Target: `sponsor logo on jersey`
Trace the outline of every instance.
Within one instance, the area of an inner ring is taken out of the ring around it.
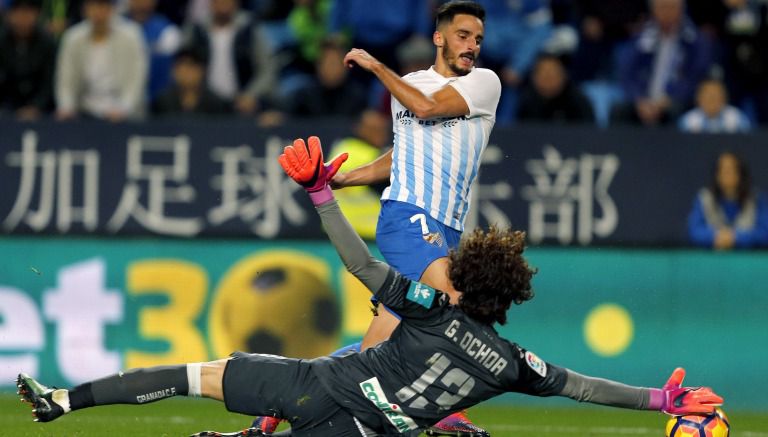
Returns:
[[[360,383],[359,385],[363,393],[385,416],[400,432],[404,432],[418,429],[418,426],[413,419],[403,412],[400,406],[389,402],[377,378],[374,377]]]
[[[425,234],[424,233],[423,238],[427,243],[441,247],[443,246],[443,239],[440,233],[436,232],[432,233]]]
[[[546,363],[533,353],[529,351],[526,351],[525,356],[525,360],[529,367],[538,374],[543,377],[546,377],[547,371]]]
[[[431,308],[433,302],[435,297],[436,293],[434,289],[426,285],[416,282],[412,282],[408,291],[407,295],[407,299],[420,305],[426,308]]]

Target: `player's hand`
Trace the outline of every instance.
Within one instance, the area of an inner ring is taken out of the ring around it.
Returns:
[[[363,49],[352,48],[345,56],[343,61],[345,66],[349,68],[353,68],[355,64],[368,71],[371,71],[374,66],[380,62]]]
[[[292,145],[284,147],[284,153],[278,157],[278,161],[288,176],[301,185],[310,193],[321,191],[326,188],[331,180],[348,157],[348,153],[343,153],[332,160],[327,164],[323,163],[323,155],[320,140],[317,136],[310,136],[307,143],[302,139],[295,139]]]
[[[677,368],[672,374],[666,384],[662,387],[661,392],[663,399],[662,407],[660,408],[664,413],[676,416],[692,414],[710,414],[714,412],[716,406],[722,405],[723,399],[712,391],[712,389],[707,387],[682,387],[682,383],[685,376],[685,370],[682,368]]]

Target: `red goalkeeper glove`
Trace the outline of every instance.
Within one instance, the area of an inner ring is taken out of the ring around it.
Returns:
[[[320,140],[317,136],[310,136],[307,143],[302,139],[295,139],[292,145],[286,146],[283,153],[277,159],[288,176],[304,187],[309,194],[314,205],[321,205],[334,197],[328,184],[348,157],[347,152],[336,157],[327,164],[323,164],[323,155]]]
[[[722,405],[723,399],[712,391],[712,389],[707,387],[681,387],[686,371],[682,368],[677,368],[672,374],[666,384],[660,389],[651,389],[650,409],[659,410],[667,414],[675,416],[679,416],[691,414],[710,414],[714,412],[716,406]]]

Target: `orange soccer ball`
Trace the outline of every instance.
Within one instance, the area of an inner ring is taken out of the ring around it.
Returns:
[[[721,409],[717,408],[715,412],[709,415],[690,415],[674,417],[667,422],[666,429],[666,437],[729,437],[730,433],[730,425],[727,417]]]

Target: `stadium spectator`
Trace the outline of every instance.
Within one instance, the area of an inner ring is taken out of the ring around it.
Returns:
[[[727,92],[723,83],[715,79],[707,79],[700,83],[697,93],[697,106],[684,114],[679,121],[679,127],[682,131],[692,133],[726,133],[747,132],[751,129],[750,121],[742,111],[735,107],[728,104]]]
[[[167,87],[170,81],[173,56],[179,49],[181,42],[181,34],[179,28],[164,16],[156,12],[157,0],[129,0],[128,5],[127,17],[142,28],[149,59],[148,86],[148,97],[150,102],[154,100],[158,93]]]
[[[64,120],[83,115],[115,122],[143,117],[145,109],[147,62],[141,30],[138,26],[114,14],[114,9],[110,0],[85,0],[84,7],[85,20],[64,32],[58,56],[55,83],[57,118]]]
[[[391,143],[391,125],[388,117],[378,111],[370,109],[363,112],[359,118],[354,128],[354,135],[343,139],[334,145],[329,156],[337,156],[343,153],[348,153],[349,157],[346,165],[355,168],[370,163],[380,156],[383,149]],[[380,209],[380,195],[387,184],[378,184],[374,186],[362,186],[348,187],[342,190],[338,190],[335,195],[342,211],[348,219],[357,233],[363,238],[369,240],[375,240],[376,225]]]
[[[6,15],[7,27],[0,29],[0,111],[9,110],[20,120],[35,120],[52,108],[52,84],[54,71],[51,59],[55,59],[56,49],[54,40],[39,24],[42,0],[13,0]]]
[[[724,0],[729,9],[726,19],[724,35],[726,59],[726,78],[733,101],[738,105],[744,108],[751,108],[755,119],[761,124],[768,124],[768,54],[768,6],[764,1],[750,0]]]
[[[552,19],[547,0],[527,0],[512,2],[505,0],[477,0],[487,11],[485,31],[480,58],[484,66],[499,73],[503,87],[502,96],[496,116],[498,124],[511,123],[517,110],[520,89],[536,58],[552,32]]]
[[[576,0],[576,4],[579,27],[579,44],[571,66],[573,79],[579,82],[588,80],[601,79],[613,79],[615,68],[614,62],[615,54],[621,44],[625,42],[639,31],[647,10],[647,0]]]
[[[265,33],[259,24],[253,22],[251,14],[240,10],[239,0],[211,0],[210,5],[210,19],[203,23],[191,24],[185,30],[184,46],[202,50],[207,63],[207,79],[209,87],[221,98],[233,101],[236,111],[244,115],[252,114],[263,108],[276,85],[276,66],[271,57],[270,45]]]
[[[688,218],[688,231],[691,242],[698,246],[722,250],[751,248],[768,246],[768,200],[752,186],[749,171],[745,162],[732,152],[724,152],[718,157],[710,186],[700,190]]]
[[[367,94],[365,89],[359,82],[348,80],[348,70],[344,65],[343,59],[346,51],[334,41],[328,40],[323,43],[320,55],[316,63],[316,77],[310,85],[301,89],[294,95],[289,104],[289,112],[294,115],[301,116],[341,116],[352,117],[358,115],[366,106]]]
[[[207,87],[205,80],[205,63],[202,57],[197,51],[190,49],[180,51],[176,56],[173,65],[173,84],[161,93],[153,103],[152,108],[154,114],[162,116],[185,116],[218,115],[226,114],[231,112],[231,104],[220,98]]]
[[[616,107],[613,115],[615,121],[640,123],[647,126],[662,124],[675,120],[684,108],[692,102],[695,88],[699,81],[705,77],[711,64],[711,45],[708,39],[698,32],[695,27],[685,15],[684,0],[650,0],[652,17],[645,25],[641,33],[636,37],[627,53],[620,63],[619,74],[628,102]]]
[[[335,0],[331,9],[329,28],[329,34],[345,39],[351,47],[363,49],[387,65],[398,71],[399,67],[395,53],[398,46],[412,37],[417,36],[425,38],[430,37],[433,26],[429,0],[395,0],[381,1],[359,0]],[[369,76],[361,76],[361,80],[368,84]]]
[[[519,120],[567,122],[594,122],[595,119],[591,105],[587,97],[574,86],[569,79],[565,68],[560,58],[552,55],[542,55],[535,63],[532,74],[530,84],[524,88],[520,100],[518,115]]]

